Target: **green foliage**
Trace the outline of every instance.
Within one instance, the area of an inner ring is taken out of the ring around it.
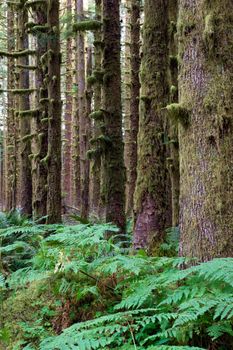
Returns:
[[[62,350],[69,349],[89,350],[93,349],[142,350],[150,349],[173,350],[206,349],[210,347],[227,350],[233,347],[233,258],[218,259],[205,263],[193,265],[196,261],[171,256],[177,253],[178,229],[169,229],[167,241],[161,248],[162,253],[168,253],[169,257],[147,257],[145,252],[140,251],[135,255],[131,254],[130,250],[113,243],[114,239],[109,240],[105,238],[106,231],[112,231],[118,236],[116,228],[107,224],[103,225],[81,224],[72,226],[54,225],[33,225],[28,222],[28,226],[8,227],[2,231],[1,265],[3,269],[0,279],[0,295],[4,305],[5,315],[1,333],[5,343],[16,349]],[[25,315],[23,320],[19,320],[21,314]],[[12,256],[16,264],[12,267]]]

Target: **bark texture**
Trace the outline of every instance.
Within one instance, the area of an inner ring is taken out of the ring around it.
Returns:
[[[104,72],[103,85],[103,99],[104,121],[103,133],[99,139],[102,144],[104,149],[103,162],[104,175],[103,184],[103,194],[104,204],[106,208],[106,221],[116,224],[119,228],[123,230],[125,226],[125,171],[123,155],[122,126],[121,91],[121,79],[120,56],[120,27],[119,0],[103,0],[103,39],[105,46],[103,54],[103,68]]]
[[[169,92],[168,85],[168,1],[164,0],[146,0],[144,6],[143,49],[143,54],[141,68],[141,94],[138,145],[138,173],[135,197],[135,209],[134,248],[148,248],[155,251],[158,244],[159,245],[164,236],[165,231],[167,194],[166,193],[166,149],[164,143],[164,114],[162,110],[166,105],[168,101]]]
[[[20,139],[20,204],[23,214],[30,216],[32,215],[32,183],[31,166],[31,162],[29,157],[31,153],[31,139],[30,135],[31,129],[31,120],[30,116],[28,117],[19,117]],[[30,110],[29,89],[29,70],[23,68],[19,68],[19,88],[21,92],[19,96],[19,109],[21,113],[21,111]],[[25,26],[28,21],[28,15],[27,10],[24,6],[25,1],[21,0],[21,5],[19,9],[18,21],[19,39],[18,49],[21,51],[27,50],[29,48],[29,44],[27,30]],[[18,64],[21,66],[25,66],[29,65],[29,56],[23,56],[18,58]]]
[[[49,117],[48,140],[48,152],[47,156],[48,172],[48,182],[47,205],[47,223],[57,223],[61,221],[61,105],[60,82],[60,69],[61,57],[60,52],[59,7],[59,2],[56,0],[49,0],[48,3],[47,18],[49,30],[48,35],[49,35],[48,42],[48,73],[49,81],[48,79]]]
[[[48,138],[48,83],[46,77],[48,73],[48,65],[47,56],[48,44],[47,33],[37,32],[36,37],[35,80],[36,95],[35,98],[35,108],[38,109],[38,113],[32,120],[32,132],[34,135],[32,145],[32,156],[33,204],[33,215],[34,219],[45,218],[47,211],[47,178],[48,170],[47,166]],[[45,4],[38,6],[34,9],[34,15],[38,26],[46,26],[47,22],[47,12]],[[45,219],[41,220],[44,224]]]
[[[180,83],[180,93],[181,103],[190,109],[189,122],[186,128],[180,126],[179,134],[180,148],[181,188],[180,205],[180,227],[181,233],[180,254],[186,256],[194,256],[203,261],[216,257],[223,257],[232,256],[233,218],[232,214],[233,200],[233,155],[232,151],[233,137],[233,58],[232,54],[233,44],[233,4],[231,0],[215,0],[211,1],[195,0],[180,0],[179,23],[179,53],[181,62]]]
[[[132,0],[131,16],[130,37],[131,44],[130,48],[131,64],[131,82],[130,105],[129,137],[128,154],[129,154],[128,169],[128,190],[126,206],[126,212],[128,216],[133,216],[133,202],[136,183],[137,175],[137,139],[139,124],[139,106],[140,84],[139,76],[140,64],[140,6],[141,0]]]

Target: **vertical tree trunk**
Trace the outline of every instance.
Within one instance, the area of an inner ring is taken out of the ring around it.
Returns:
[[[134,195],[137,176],[137,140],[139,121],[139,106],[140,84],[139,78],[140,62],[140,6],[141,0],[132,0],[131,19],[131,47],[130,51],[131,61],[131,79],[130,120],[129,129],[130,129],[128,150],[129,154],[128,182],[128,190],[126,212],[131,217],[133,213],[133,201]]]
[[[166,216],[166,151],[163,138],[164,130],[164,115],[161,109],[167,104],[169,95],[168,84],[168,1],[164,0],[146,0],[144,5],[145,11],[143,34],[143,55],[141,69],[141,93],[140,114],[138,142],[138,175],[135,196],[135,218],[134,241],[134,248],[141,248],[148,247],[154,250],[164,237]]]
[[[60,65],[61,61],[60,50],[60,45],[59,12],[59,2],[56,0],[48,0],[48,5],[47,18],[49,30],[48,35],[48,74],[49,80],[48,87],[49,109],[48,147],[48,185],[47,208],[47,223],[55,223],[61,221],[61,105],[60,82]]]
[[[16,131],[15,124],[15,117],[14,112],[15,106],[13,93],[10,90],[14,89],[14,76],[15,66],[13,57],[8,57],[8,73],[7,79],[8,97],[7,120],[7,159],[6,163],[7,167],[6,172],[7,175],[6,208],[8,211],[16,208],[17,180],[16,182],[17,174],[17,168],[16,164],[17,160],[16,153],[16,142],[17,140],[15,136]],[[15,44],[14,21],[14,12],[10,5],[8,5],[7,16],[7,49],[9,53],[15,50]]]
[[[103,0],[103,39],[105,46],[103,54],[103,68],[104,72],[103,91],[103,103],[105,130],[104,134],[99,136],[104,148],[103,164],[104,174],[104,199],[106,210],[106,221],[116,224],[120,229],[124,230],[125,224],[125,171],[123,155],[122,126],[121,93],[121,79],[120,56],[120,27],[119,0]]]
[[[131,49],[131,40],[130,36],[131,32],[131,22],[130,24],[132,7],[131,0],[125,0],[124,7],[125,7],[124,22],[125,29],[124,38],[124,43],[125,47],[124,52],[123,73],[124,77],[123,82],[123,98],[124,104],[123,102],[124,122],[124,159],[126,170],[126,213],[128,213],[130,196],[129,192],[130,162],[130,114],[131,92],[131,55],[130,57]]]
[[[233,4],[231,0],[214,1],[190,0],[181,0],[179,12],[179,53],[181,61],[180,82],[180,98],[184,108],[190,110],[189,119],[185,127],[180,126],[179,132],[180,152],[181,185],[180,204],[180,227],[181,233],[180,254],[186,256],[194,256],[204,261],[216,257],[225,257],[233,255],[232,241],[233,233],[233,218],[232,214],[233,200],[233,155],[232,151],[233,137],[233,90],[232,86],[233,74],[233,61],[232,57],[233,39]],[[186,113],[179,113],[178,117],[183,123]]]
[[[179,222],[179,195],[180,185],[179,162],[179,152],[178,133],[178,129],[177,124],[170,120],[169,123],[169,134],[170,156],[168,164],[169,169],[170,173],[171,184],[172,198],[172,226],[174,227],[178,226]],[[176,33],[177,35],[177,25],[178,5],[177,0],[171,0],[169,3],[169,39],[170,61],[170,103],[178,103],[178,51]]]
[[[31,163],[29,157],[31,153],[31,140],[30,136],[31,128],[31,118],[27,116],[28,117],[19,117],[20,139],[20,204],[23,213],[29,216],[33,215],[32,214],[32,186]],[[18,58],[19,70],[19,88],[21,91],[19,97],[19,111],[30,110],[29,89],[29,70],[22,67],[23,66],[27,66],[29,63],[29,56],[23,56]],[[24,6],[25,1],[21,1],[21,6],[19,10],[18,26],[19,34],[19,51],[23,51],[28,49],[28,35],[26,31],[26,25],[28,21],[28,17],[27,10]]]
[[[98,217],[101,215],[100,187],[101,187],[101,151],[96,148],[98,152],[94,152],[94,156],[90,158],[90,211],[93,216]],[[94,33],[94,60],[95,64],[94,68],[95,70],[93,75],[101,71],[102,51],[102,31],[97,29]],[[94,111],[100,111],[101,107],[102,97],[101,99],[102,82],[96,79],[93,89],[94,93]],[[101,121],[93,119],[93,138],[96,139],[101,135]],[[101,21],[102,7],[102,0],[95,0],[95,13],[97,21]]]
[[[45,218],[47,213],[47,177],[48,173],[46,159],[48,148],[48,90],[46,76],[48,73],[48,65],[46,55],[48,48],[48,44],[47,33],[39,32],[36,37],[36,57],[35,61],[36,65],[35,74],[35,82],[36,94],[35,98],[36,102],[36,109],[38,109],[38,114],[32,119],[32,132],[34,136],[32,144],[32,172],[33,202],[33,217],[38,219]],[[34,9],[34,13],[37,25],[43,27],[47,25],[47,12],[45,4],[38,6]],[[45,222],[45,219],[40,222]]]
[[[86,218],[88,217],[89,195],[89,162],[87,158],[87,128],[86,111],[85,88],[85,49],[84,32],[80,31],[77,34],[77,46],[78,58],[77,56],[78,64],[78,102],[79,124],[79,132],[80,160],[81,200],[81,209],[80,211],[81,217]],[[83,0],[77,0],[77,10],[78,20],[83,20]]]
[[[63,153],[63,169],[62,173],[63,181],[64,203],[71,205],[71,193],[72,195],[71,186],[72,157],[71,147],[72,141],[72,121],[73,99],[72,95],[73,81],[72,56],[72,37],[68,36],[66,43],[66,97],[64,118],[65,130],[64,135],[65,137]],[[67,25],[67,31],[71,23],[72,9],[72,0],[67,0],[66,4],[67,10],[68,19],[69,23]]]

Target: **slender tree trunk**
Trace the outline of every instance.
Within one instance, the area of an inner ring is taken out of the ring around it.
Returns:
[[[74,106],[73,121],[73,138],[72,149],[73,169],[73,202],[75,206],[79,209],[80,209],[81,203],[81,195],[80,172],[80,157],[79,134],[79,112],[78,89],[78,41],[76,36],[75,41],[75,77],[74,75],[75,81],[75,89],[76,93],[74,97],[74,101],[73,106]],[[75,1],[75,12],[77,18],[78,9],[77,4],[77,0],[73,0]]]
[[[99,149],[94,155],[90,160],[90,211],[93,216],[98,218],[101,214],[100,188],[101,186],[101,150]],[[97,29],[94,33],[94,54],[95,60],[94,73],[101,71],[102,51],[102,31]],[[102,86],[102,82],[96,79],[93,89],[94,93],[94,111],[100,111],[101,107],[102,98],[101,94]],[[101,121],[93,119],[93,138],[96,139],[101,135]],[[95,0],[95,9],[96,19],[101,22],[102,4],[102,0]]]
[[[31,163],[29,157],[31,153],[31,140],[30,136],[31,128],[31,117],[19,117],[20,137],[20,203],[23,213],[29,216],[33,215],[32,214],[32,186]],[[19,110],[21,111],[30,110],[29,89],[29,70],[21,67],[29,65],[29,56],[23,56],[18,59],[19,69],[19,87],[20,91],[19,98]],[[19,34],[19,51],[23,51],[28,49],[28,35],[26,31],[26,23],[28,22],[28,18],[27,9],[23,7],[25,1],[21,1],[21,6],[22,6],[19,10],[18,26]]]
[[[8,211],[16,208],[17,182],[17,162],[16,149],[17,143],[15,121],[15,116],[14,112],[15,108],[15,103],[13,94],[10,90],[14,89],[14,78],[15,66],[13,57],[8,57],[8,74],[7,78],[8,98],[7,121],[7,167],[6,171],[7,177],[7,198],[6,208]],[[15,43],[14,20],[14,12],[10,5],[8,5],[7,16],[7,49],[9,53],[15,50]]]
[[[78,64],[78,101],[79,123],[79,132],[80,160],[81,200],[81,206],[80,211],[81,217],[86,218],[88,217],[89,197],[89,162],[87,158],[87,131],[86,109],[85,88],[85,47],[84,32],[80,31],[77,34],[77,46],[78,58],[77,56]],[[78,20],[83,19],[83,0],[77,0],[77,12]]]
[[[149,247],[150,250],[155,249],[164,237],[167,211],[166,205],[167,201],[166,186],[166,150],[163,137],[164,133],[164,115],[162,108],[166,106],[169,97],[168,80],[168,1],[164,0],[146,0],[144,5],[145,11],[143,34],[143,55],[141,69],[141,85],[140,122],[138,140],[138,175],[135,196],[135,217],[134,240],[134,249]]]
[[[121,93],[121,79],[120,56],[120,25],[119,0],[103,0],[103,39],[105,46],[103,54],[103,68],[104,72],[103,91],[103,104],[105,133],[99,137],[102,143],[104,148],[103,164],[104,174],[104,202],[106,209],[106,221],[114,223],[123,231],[125,227],[125,171],[123,155],[122,124]]]
[[[48,87],[49,109],[48,147],[48,155],[47,153],[48,161],[48,185],[47,208],[47,223],[55,223],[61,221],[61,104],[60,81],[60,62],[61,64],[60,45],[59,12],[59,2],[56,0],[49,0],[48,5],[47,18],[49,30],[48,35],[48,74],[49,80]]]
[[[130,115],[131,93],[131,54],[130,56],[131,50],[131,40],[130,36],[131,32],[131,15],[132,7],[131,0],[125,0],[124,7],[125,7],[124,22],[125,29],[124,42],[125,47],[124,52],[123,73],[124,77],[123,82],[123,98],[124,104],[123,102],[124,122],[124,159],[126,170],[126,213],[128,213],[130,196],[129,192],[130,162]]]
[[[174,227],[178,226],[179,222],[179,195],[180,185],[179,162],[179,153],[178,130],[177,123],[170,121],[169,124],[169,135],[170,155],[168,163],[168,166],[170,174],[171,183],[172,199],[172,226]],[[169,39],[170,61],[170,103],[178,103],[178,61],[177,54],[178,56],[177,37],[177,26],[178,4],[177,0],[171,0],[169,3],[169,18],[170,22],[169,31]]]
[[[233,46],[233,4],[231,0],[214,1],[190,0],[180,0],[179,19],[179,52],[181,64],[180,79],[180,98],[184,108],[189,110],[189,120],[185,123],[186,127],[180,126],[179,131],[180,153],[181,186],[180,205],[180,227],[181,233],[180,252],[181,256],[194,256],[203,261],[216,257],[227,257],[233,255],[232,241],[233,233],[233,218],[232,214],[233,202],[233,154],[232,150],[233,138],[233,90],[232,86],[233,70],[232,50]],[[183,123],[184,115],[179,114],[178,118]]]
[[[132,0],[131,19],[131,47],[130,51],[131,59],[131,79],[130,120],[129,129],[130,129],[128,150],[129,154],[128,182],[128,189],[127,202],[126,213],[131,217],[133,213],[133,201],[134,195],[137,176],[137,139],[139,123],[139,106],[140,84],[139,78],[140,62],[140,6],[141,0]]]
[[[35,78],[35,82],[36,94],[35,99],[36,109],[38,109],[38,113],[32,120],[32,134],[34,135],[32,143],[32,165],[33,209],[33,215],[34,219],[43,218],[41,223],[45,223],[45,217],[47,213],[47,177],[48,173],[46,159],[48,148],[48,89],[46,77],[48,73],[48,65],[46,55],[48,48],[48,44],[47,33],[37,33],[36,37],[36,41]],[[45,4],[39,7],[34,10],[34,13],[37,25],[43,27],[47,25],[47,12]]]
[[[65,204],[71,205],[71,198],[72,192],[71,188],[72,156],[71,143],[72,145],[72,121],[73,99],[72,95],[73,79],[72,56],[72,37],[68,37],[66,44],[66,97],[64,118],[65,130],[64,135],[65,137],[63,153],[63,172],[62,170],[63,184],[64,200]],[[67,0],[66,4],[67,10],[68,19],[69,23],[67,25],[67,30],[68,30],[72,20],[71,15],[72,17],[72,0]]]

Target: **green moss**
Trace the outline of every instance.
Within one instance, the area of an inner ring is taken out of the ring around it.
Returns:
[[[89,117],[95,120],[103,120],[104,116],[104,112],[101,110],[97,110],[99,111],[95,111],[90,114]]]
[[[81,31],[88,31],[86,30],[94,31],[100,29],[102,26],[102,22],[95,20],[89,20],[91,21],[84,20],[86,21],[81,21],[74,24],[73,26],[73,30],[74,32]]]
[[[174,104],[167,105],[166,108],[169,117],[172,121],[174,123],[180,123],[184,128],[188,127],[190,119],[190,113],[188,109],[183,106],[185,105],[178,103],[172,103]]]
[[[10,92],[13,92],[11,93],[21,95],[26,94],[30,94],[36,91],[35,89],[13,89],[15,90],[10,90]]]
[[[209,13],[205,18],[205,28],[203,34],[203,39],[205,43],[207,49],[210,54],[213,53],[214,49],[216,29],[215,26],[215,17],[213,13]]]
[[[18,117],[37,117],[39,114],[39,110],[37,109],[33,110],[29,110],[19,111],[15,112],[20,116]]]
[[[91,85],[91,86],[95,84],[97,81],[96,77],[93,75],[89,76],[87,78],[87,84]]]

